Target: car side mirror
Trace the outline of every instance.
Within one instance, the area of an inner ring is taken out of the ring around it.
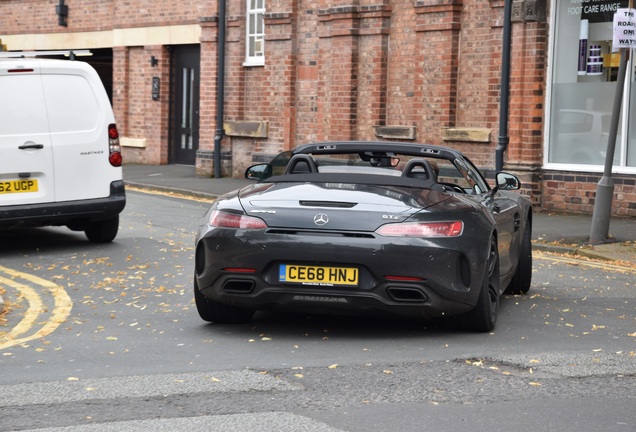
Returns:
[[[503,172],[499,172],[496,176],[497,190],[519,190],[521,187],[521,183],[519,179],[514,175],[509,173]]]
[[[272,173],[272,167],[267,163],[261,163],[248,167],[245,172],[245,178],[249,180],[257,180],[257,181],[266,179],[270,177]]]

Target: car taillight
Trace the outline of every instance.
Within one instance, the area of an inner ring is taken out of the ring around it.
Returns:
[[[229,268],[223,268],[222,271],[234,273],[238,273],[249,274],[256,273],[257,270],[254,268],[231,268],[227,267]]]
[[[266,223],[262,219],[245,215],[235,214],[214,210],[210,216],[209,225],[215,227],[242,229],[263,229],[267,227]]]
[[[384,277],[386,280],[398,282],[421,282],[426,280],[426,279],[419,277],[404,276],[396,275],[385,275]]]
[[[123,158],[122,157],[118,131],[115,124],[110,124],[108,127],[109,149],[109,161],[112,166],[117,167],[121,167]]]
[[[416,222],[404,223],[386,224],[377,229],[376,233],[383,236],[402,237],[422,237],[426,238],[445,237],[456,237],[461,235],[463,231],[463,221],[449,221],[447,222],[428,222],[414,223]]]

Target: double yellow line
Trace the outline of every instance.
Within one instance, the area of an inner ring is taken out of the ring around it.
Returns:
[[[72,301],[64,288],[54,283],[32,275],[0,266],[0,285],[14,290],[28,302],[28,308],[21,321],[7,333],[0,333],[0,350],[21,344],[31,340],[47,336],[63,323],[69,315],[73,305]],[[49,292],[53,300],[53,305],[52,309],[47,306],[38,292],[37,287],[43,288]]]

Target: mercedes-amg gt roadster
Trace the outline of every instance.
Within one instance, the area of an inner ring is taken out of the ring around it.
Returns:
[[[246,178],[255,180],[254,184],[219,197],[205,215],[196,237],[194,293],[197,310],[203,320],[218,323],[236,323],[249,321],[257,310],[282,310],[305,313],[388,315],[425,319],[452,317],[467,330],[485,332],[495,327],[500,296],[505,293],[527,294],[531,284],[532,262],[531,239],[532,207],[528,199],[512,191],[521,188],[518,178],[506,172],[496,173],[493,188],[468,158],[453,149],[431,145],[395,142],[322,142],[302,146],[280,154],[269,163],[254,165],[246,170]]]

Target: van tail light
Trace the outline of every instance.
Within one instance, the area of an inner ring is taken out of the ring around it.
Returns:
[[[109,161],[112,166],[117,167],[121,167],[123,158],[122,157],[118,131],[115,124],[109,124],[108,128],[109,148]]]

